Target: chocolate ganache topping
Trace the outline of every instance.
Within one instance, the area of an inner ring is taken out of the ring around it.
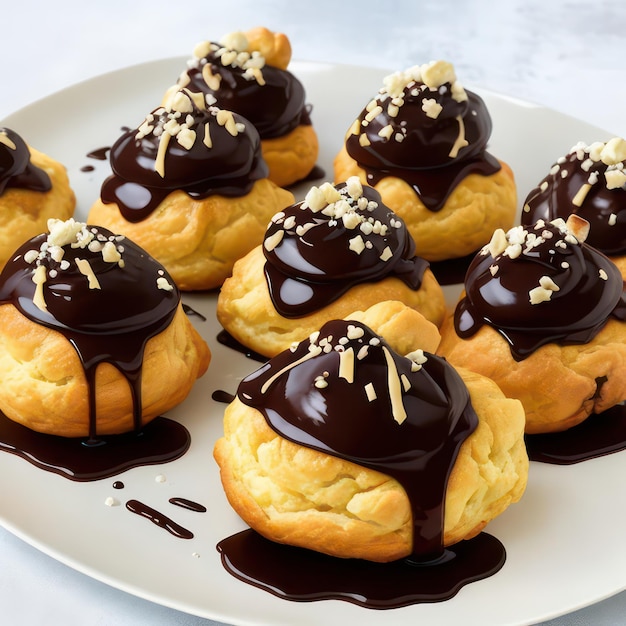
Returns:
[[[505,233],[501,228],[495,232],[490,243],[483,248],[470,265],[465,280],[465,295],[456,307],[454,318],[457,334],[464,339],[470,337],[484,324],[490,325],[508,341],[513,357],[521,361],[542,345],[555,342],[566,344],[586,343],[596,335],[611,316],[621,320],[626,319],[626,305],[621,274],[613,262],[584,241],[590,225],[582,218],[572,214],[565,223],[560,217],[548,223],[541,220],[531,227],[517,226]]]
[[[500,163],[485,150],[492,128],[491,119],[484,102],[478,95],[464,89],[457,80],[453,66],[445,61],[436,61],[387,76],[377,96],[369,102],[348,131],[345,144],[348,154],[366,171],[368,183],[374,185],[386,176],[401,178],[411,185],[425,206],[432,211],[440,210],[451,192],[464,177],[473,172],[488,176],[500,170]]]
[[[377,190],[361,184],[358,177],[351,177],[345,182],[334,186],[328,183],[310,189],[304,200],[289,207],[274,216],[266,232],[263,247],[266,260],[265,273],[270,295],[277,311],[285,317],[298,317],[320,309],[338,298],[355,284],[378,281],[390,276],[397,276],[415,290],[420,288],[423,275],[429,263],[415,255],[415,245],[402,220],[383,204]]]
[[[188,68],[179,78],[176,84],[190,90],[210,95],[218,106],[235,111],[250,121],[257,129],[262,139],[269,139],[285,135],[298,126],[311,124],[305,101],[305,91],[301,82],[290,71],[268,64],[261,51],[250,49],[248,39],[244,32],[236,32],[225,36],[220,42],[205,41],[195,47],[192,58],[188,62]]]
[[[30,240],[20,247],[0,275],[0,304],[12,304],[29,319],[61,333],[71,342],[82,362],[90,390],[90,437],[96,439],[95,375],[97,366],[105,361],[113,364],[128,380],[133,391],[135,428],[141,427],[141,372],[144,348],[148,340],[165,329],[174,317],[180,300],[180,293],[164,268],[132,241],[99,227],[91,226],[71,220],[48,220],[49,231]]]
[[[262,412],[271,427],[285,439],[387,474],[397,479],[407,492],[413,515],[413,556],[417,560],[441,557],[445,495],[447,481],[461,444],[477,426],[478,419],[471,405],[468,391],[458,374],[445,360],[418,349],[405,357],[396,354],[383,339],[362,323],[336,320],[324,325],[319,332],[275,357],[242,381],[237,393],[242,402]]]
[[[522,212],[522,224],[532,224],[540,219],[551,220],[559,217],[565,219],[573,212],[591,223],[587,243],[608,255],[621,255],[626,253],[626,174],[624,170],[626,163],[626,140],[616,137],[606,142],[596,142],[589,145],[579,141],[566,156],[559,158],[545,178],[527,195]]]
[[[213,194],[235,197],[247,194],[256,180],[268,177],[268,169],[261,156],[259,135],[255,128],[242,117],[231,111],[207,105],[203,94],[181,89],[171,95],[166,105],[158,108],[148,115],[138,129],[128,131],[117,140],[111,150],[110,160],[113,174],[104,181],[101,191],[101,200],[106,203],[117,203],[123,216],[131,223],[145,219],[172,191],[181,190],[193,198],[205,198]]]
[[[31,163],[30,151],[22,138],[15,132],[6,128],[0,128],[0,195],[8,188],[21,188],[34,191],[45,192],[50,190],[52,186],[48,175],[45,171]]]

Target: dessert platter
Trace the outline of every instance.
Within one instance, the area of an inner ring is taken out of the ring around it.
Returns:
[[[190,375],[197,382],[187,383],[185,399],[164,414],[187,430],[191,439],[168,460],[123,465],[96,478],[72,477],[64,467],[41,467],[4,446],[0,454],[0,523],[15,535],[76,570],[119,589],[163,605],[228,624],[276,626],[357,622],[364,625],[447,624],[529,624],[548,619],[615,595],[626,588],[626,544],[621,521],[626,517],[626,497],[621,478],[626,467],[626,451],[617,452],[565,466],[531,461],[526,486],[511,488],[515,502],[489,523],[486,531],[504,545],[507,560],[493,575],[465,586],[446,600],[402,604],[380,611],[353,600],[323,599],[293,602],[238,579],[222,564],[223,541],[249,528],[228,503],[213,450],[224,433],[224,412],[243,379],[260,367],[259,360],[219,339],[222,329],[217,314],[219,287],[233,266],[218,269],[219,278],[189,277],[193,291],[182,291],[182,304],[192,328],[189,341],[196,346],[196,332],[210,348],[210,365],[200,347]],[[185,57],[159,60],[93,78],[45,98],[0,121],[1,126],[13,129],[39,150],[65,164],[76,199],[75,220],[85,221],[111,171],[108,156],[118,136],[139,126],[148,111],[154,111],[186,63]],[[288,68],[303,84],[315,138],[306,130],[306,141],[318,151],[311,179],[279,189],[260,172],[254,185],[265,185],[265,196],[274,194],[281,208],[306,198],[311,186],[333,181],[333,162],[358,112],[378,91],[389,70],[292,61]],[[526,193],[534,188],[561,154],[578,142],[608,141],[609,132],[536,105],[478,89],[494,123],[487,147],[513,172],[518,191],[518,212]],[[451,308],[461,292],[461,284],[443,285],[444,299]],[[160,268],[159,288],[171,291],[173,279]],[[345,333],[360,337],[370,332],[355,321]],[[194,96],[185,91],[186,101],[171,106],[194,108]],[[231,116],[234,136],[243,135],[243,124]],[[230,472],[224,443],[217,459]],[[153,242],[148,238],[137,242],[148,249]],[[271,554],[261,568],[272,569]],[[187,127],[177,136],[182,144]],[[253,133],[247,140],[259,144]]]

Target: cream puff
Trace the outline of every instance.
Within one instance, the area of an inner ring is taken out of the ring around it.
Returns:
[[[524,416],[520,401],[507,399],[491,380],[466,370],[456,369],[419,345],[436,349],[437,341],[421,341],[423,334],[431,338],[438,330],[417,312],[409,309],[412,350],[407,356],[396,353],[393,324],[387,326],[389,341],[361,321],[332,320],[308,338],[267,362],[240,383],[236,397],[224,413],[224,436],[217,441],[214,450],[225,492],[233,508],[253,529],[270,540],[339,557],[388,562],[407,557],[415,561],[438,559],[443,548],[476,535],[494,518],[522,496],[527,482],[528,460],[523,438]],[[404,329],[400,341],[407,341]]]
[[[443,261],[473,254],[488,241],[494,229],[513,227],[516,211],[516,187],[511,169],[486,150],[492,127],[491,118],[484,102],[478,95],[463,88],[457,79],[453,66],[446,61],[436,61],[389,75],[376,96],[368,103],[347,132],[344,143],[334,161],[335,180],[343,180],[354,175],[378,190],[384,203],[403,219],[416,243],[418,254],[430,261]]]
[[[204,95],[181,89],[171,98],[168,107],[160,107],[148,115],[138,128],[124,133],[112,146],[110,158],[113,173],[104,181],[99,198],[91,208],[87,221],[129,237],[165,266],[181,290],[203,290],[217,288],[231,272],[234,263],[262,241],[264,231],[272,215],[293,202],[293,195],[267,179],[267,167],[261,155],[259,134],[252,125],[236,113],[207,105]]]
[[[253,124],[260,134],[263,157],[269,167],[269,178],[278,185],[284,187],[306,178],[315,167],[319,151],[318,139],[310,118],[303,84],[287,69],[291,58],[291,45],[286,34],[271,31],[262,26],[247,31],[230,33],[217,42],[205,41],[196,45],[187,68],[179,77],[175,86],[166,92],[165,103],[174,89],[183,87],[192,91],[207,94],[217,106],[239,113]]]
[[[356,176],[343,183],[313,186],[303,200],[277,213],[268,226],[263,243],[235,264],[233,274],[224,284],[218,297],[217,316],[221,324],[238,342],[265,356],[273,356],[308,335],[330,319],[341,318],[379,302],[390,300],[399,301],[423,313],[426,318],[438,325],[443,321],[446,309],[443,291],[424,260],[416,256],[414,243],[401,219],[385,206],[375,189],[362,185]]]
[[[590,224],[573,214],[566,222],[559,218],[549,222],[540,220],[532,226],[517,226],[506,232],[496,231],[490,243],[476,256],[467,273],[464,292],[452,316],[442,326],[443,339],[437,352],[455,365],[468,368],[494,380],[507,396],[520,399],[525,409],[527,434],[563,431],[581,423],[592,413],[600,413],[626,399],[626,305],[623,280],[618,268],[612,261],[585,242]]]
[[[16,248],[25,241],[45,230],[48,219],[55,218],[64,220],[72,216],[75,209],[75,195],[71,188],[65,167],[60,163],[47,155],[27,145],[20,135],[9,128],[0,128],[0,269],[4,266]]]
[[[138,430],[157,416],[183,401],[197,378],[209,367],[210,351],[183,311],[179,291],[167,271],[131,240],[100,227],[90,226],[72,220],[50,220],[49,230],[24,243],[15,253],[0,275],[0,410],[10,419],[37,432],[67,437],[87,437],[93,441],[102,436]]]

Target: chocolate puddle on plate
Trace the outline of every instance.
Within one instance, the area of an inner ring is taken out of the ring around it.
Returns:
[[[525,439],[529,457],[532,461],[563,465],[572,464],[614,453],[626,449],[626,405],[622,403],[598,414],[593,414],[580,424],[566,431],[553,433],[526,435]]]
[[[296,601],[341,600],[372,609],[392,609],[414,604],[444,601],[455,596],[464,585],[491,576],[501,569],[506,559],[506,553],[500,541],[484,532],[472,539],[463,541],[446,549],[446,560],[430,565],[417,565],[407,560],[400,560],[389,563],[377,563],[354,559],[340,559],[304,549],[271,542],[252,530],[246,530],[218,542],[217,546],[225,569],[236,578],[287,600]]]
[[[168,462],[180,457],[186,452],[190,444],[190,434],[184,426],[168,418],[158,416],[139,431],[116,436],[101,436],[95,444],[86,444],[87,438],[68,438],[39,433],[9,419],[0,412],[0,450],[17,455],[38,467],[76,481],[92,481],[113,476],[133,467]]]

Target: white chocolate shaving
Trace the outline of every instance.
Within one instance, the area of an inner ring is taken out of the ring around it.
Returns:
[[[376,400],[377,396],[374,386],[371,382],[366,384],[364,388],[365,390],[366,396],[369,402]]]
[[[407,416],[402,400],[402,392],[401,383],[393,357],[387,348],[384,346],[382,347],[387,366],[387,380],[391,404],[392,415],[394,420],[400,425],[406,420]]]
[[[350,347],[339,353],[339,368],[338,377],[344,379],[349,383],[354,383],[354,373],[355,355],[352,347]]]
[[[158,149],[155,161],[154,168],[157,173],[162,177],[160,178],[165,178],[165,157],[167,150],[167,148],[172,135],[166,132],[161,135],[159,142]]]
[[[35,293],[33,297],[33,302],[41,311],[47,311],[47,307],[43,293],[43,286],[47,279],[46,272],[46,267],[43,265],[39,265],[33,274],[32,279],[36,286]]]
[[[282,240],[284,236],[284,230],[278,230],[270,236],[265,239],[263,244],[265,249],[269,252],[273,250],[279,245]]]
[[[463,119],[460,115],[456,117],[459,125],[459,130],[457,138],[454,143],[450,151],[448,156],[452,158],[456,158],[461,148],[468,146],[469,144],[465,136],[465,127]]]
[[[509,245],[509,241],[507,240],[507,236],[504,230],[498,227],[494,232],[490,241],[487,247],[489,254],[494,258],[503,253]]]
[[[591,184],[587,183],[584,183],[577,192],[572,200],[572,204],[578,207],[581,207],[587,195],[591,188]]]
[[[312,344],[309,347],[309,352],[297,360],[281,369],[268,379],[261,388],[261,392],[262,394],[266,393],[268,389],[274,381],[288,371],[300,364],[308,360],[317,356],[322,353],[322,347]]]
[[[89,289],[101,289],[99,282],[88,260],[76,258],[76,264],[81,274],[87,277],[88,281],[88,285]]]

